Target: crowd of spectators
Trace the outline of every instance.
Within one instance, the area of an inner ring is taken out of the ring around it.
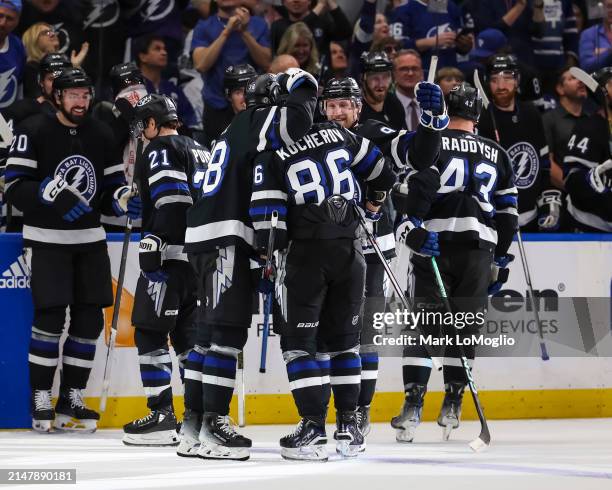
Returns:
[[[296,65],[312,73],[322,84],[333,77],[352,76],[361,84],[364,96],[363,118],[377,118],[395,129],[415,129],[420,116],[414,93],[415,85],[428,76],[432,54],[439,58],[435,79],[446,92],[463,81],[473,83],[475,70],[486,81],[486,64],[495,55],[512,53],[521,71],[518,98],[539,108],[551,162],[551,183],[560,189],[564,188],[561,167],[565,148],[575,122],[595,109],[588,104],[586,88],[569,73],[570,66],[579,66],[588,72],[612,65],[612,0],[597,2],[586,0],[203,0],[0,0],[0,112],[22,98],[39,97],[38,64],[47,53],[66,53],[73,65],[83,67],[95,82],[98,101],[114,98],[109,75],[112,66],[133,60],[141,70],[147,91],[169,95],[176,100],[182,124],[199,141],[208,144],[225,129],[235,111],[223,83],[228,67],[249,64],[258,72],[278,73]]]

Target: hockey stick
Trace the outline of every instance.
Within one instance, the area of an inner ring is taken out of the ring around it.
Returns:
[[[264,297],[264,310],[263,321],[262,340],[260,364],[260,373],[266,373],[267,347],[269,333],[269,320],[271,312],[272,302],[272,293],[267,293]],[[275,235],[278,222],[278,212],[274,210],[271,216],[271,227],[268,239],[266,261],[265,268],[263,272],[265,279],[269,279],[272,272],[272,266]]]
[[[13,133],[4,116],[0,112],[0,139],[2,140],[0,143],[0,149],[8,148],[12,145]],[[3,190],[2,201],[2,205],[6,203],[6,227],[8,227],[11,221],[12,215],[12,205],[6,201],[6,195]],[[6,168],[6,161],[5,163],[5,170]]]
[[[238,354],[237,365],[237,378],[236,382],[238,387],[238,393],[237,397],[238,405],[238,423],[239,427],[244,427],[246,423],[245,418],[245,387],[244,364],[244,352],[242,351]]]
[[[549,360],[541,323],[540,322],[539,314],[535,299],[525,250],[523,244],[522,235],[519,228],[517,234],[519,253],[525,277],[527,283],[537,327],[538,329],[539,341],[542,361]],[[500,139],[495,118],[494,112],[487,95],[482,86],[479,76],[478,71],[474,69],[474,82],[482,97],[484,108],[488,110],[490,115],[497,143],[500,144]]]
[[[374,236],[372,234],[368,229],[365,219],[355,201],[353,202],[354,210],[359,220],[361,227],[365,233],[368,240],[374,249],[376,254],[383,266],[386,274],[394,289],[396,294],[401,300],[403,306],[406,311],[412,310],[404,293],[398,281],[390,267]],[[438,359],[426,344],[424,347],[432,361],[435,368],[439,371],[442,369],[442,365]],[[416,325],[414,329],[421,330]]]
[[[431,58],[427,81],[429,83],[434,83],[437,68],[438,60],[438,56],[434,54]]]
[[[468,444],[473,451],[478,452],[486,448],[490,445],[491,438],[488,426],[480,401],[469,363],[462,345],[459,342],[458,346],[462,365],[465,371],[468,382],[468,384],[481,425],[481,431],[478,438]],[[445,307],[450,314],[452,311],[446,292],[437,264],[435,257],[431,257],[431,263],[439,290]],[[455,331],[458,336],[458,331],[454,325],[452,327]]]

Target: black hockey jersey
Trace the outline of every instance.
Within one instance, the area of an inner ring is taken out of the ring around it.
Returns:
[[[608,192],[603,194],[595,192],[588,183],[588,172],[611,157],[609,142],[609,135],[606,120],[597,113],[586,119],[578,121],[569,139],[563,163],[565,186],[567,193],[567,211],[585,231],[595,231],[612,232],[612,193]]]
[[[307,134],[296,143],[258,157],[253,171],[253,190],[251,198],[250,213],[257,235],[258,249],[265,249],[271,224],[271,214],[275,209],[278,213],[278,228],[275,249],[285,248],[290,239],[319,239],[354,238],[357,224],[352,208],[348,208],[346,217],[338,220],[343,223],[330,223],[320,205],[331,195],[340,195],[349,201],[361,202],[362,198],[358,178],[373,190],[388,192],[395,181],[395,174],[385,160],[380,150],[369,140],[353,133],[333,122],[316,123]]]
[[[435,200],[424,220],[424,225],[429,231],[438,232],[440,241],[474,242],[478,247],[493,251],[498,256],[506,254],[517,226],[517,191],[513,179],[512,165],[506,152],[496,143],[483,137],[465,131],[448,129],[441,132],[441,144],[440,155],[436,165],[440,174],[440,187]]]
[[[183,247],[185,235],[187,210],[197,198],[198,190],[193,181],[200,182],[210,155],[207,149],[188,137],[179,135],[157,137],[149,143],[137,162],[138,173],[135,177],[143,203],[142,226],[143,234],[152,233],[163,238],[167,244],[166,259],[187,260]]]
[[[200,183],[201,196],[188,212],[185,248],[187,252],[202,252],[225,246],[234,245],[252,247],[255,243],[255,236],[249,213],[253,160],[261,152],[278,149],[285,144],[290,145],[305,135],[312,125],[316,102],[317,90],[309,83],[305,83],[294,89],[288,97],[284,106],[258,107],[250,108],[236,115],[229,127],[222,133],[211,149],[211,158]]]
[[[519,226],[533,225],[537,219],[537,201],[541,193],[550,187],[550,173],[549,150],[546,141],[541,115],[532,103],[517,101],[514,112],[502,111],[494,107],[494,114],[501,145],[506,151],[511,160],[515,177],[515,183],[518,193]],[[489,111],[483,111],[478,124],[478,134],[495,141],[495,135]]]
[[[106,235],[100,223],[100,211],[112,212],[113,193],[120,186],[125,184],[122,165],[116,152],[111,130],[105,125],[89,117],[77,128],[63,126],[55,115],[40,114],[29,118],[16,128],[6,167],[6,193],[9,201],[23,211],[24,216],[23,239],[27,246],[83,246],[95,244],[105,245]],[[39,200],[39,186],[46,177],[53,178],[59,175],[78,191],[81,197],[94,210],[73,222],[65,221],[53,207],[45,205]]]

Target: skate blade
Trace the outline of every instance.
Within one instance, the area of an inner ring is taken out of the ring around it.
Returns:
[[[442,435],[443,441],[448,441],[451,433],[454,428],[455,427],[449,426],[451,425],[447,425],[443,427],[443,437]]]
[[[328,453],[326,447],[323,445],[312,445],[296,448],[287,448],[281,447],[281,456],[283,459],[295,461],[311,461],[328,462]]]
[[[415,435],[416,430],[416,426],[408,426],[402,429],[396,429],[396,441],[400,443],[412,443]]]
[[[32,428],[35,432],[42,433],[50,433],[54,432],[54,429],[52,424],[53,420],[33,420],[32,424]]]
[[[352,441],[344,440],[339,440],[336,444],[336,452],[345,458],[352,458],[358,456],[359,453],[365,451],[365,442],[360,445],[355,444],[351,444]]]
[[[250,457],[250,453],[249,448],[231,448],[208,442],[201,442],[196,456],[202,459],[225,460],[247,461]]]
[[[97,420],[93,419],[78,419],[65,415],[57,414],[53,424],[53,427],[58,430],[69,432],[92,433],[97,430]]]
[[[183,457],[197,457],[197,454],[200,447],[200,442],[197,440],[192,440],[188,441],[184,439],[181,439],[178,447],[176,452],[178,456]]]
[[[179,445],[179,439],[175,430],[169,430],[165,431],[161,431],[144,434],[124,434],[122,441],[126,446],[141,446],[158,447],[175,446]]]

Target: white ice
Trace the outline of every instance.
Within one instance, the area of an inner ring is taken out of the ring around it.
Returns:
[[[176,457],[173,448],[135,448],[121,444],[121,430],[103,430],[91,435],[60,434],[39,435],[28,431],[0,431],[0,468],[32,469],[77,468],[77,485],[13,485],[2,488],[71,489],[103,490],[124,489],[185,489],[214,488],[259,490],[264,489],[352,490],[356,489],[387,490],[398,488],[409,490],[507,490],[565,490],[612,489],[612,419],[557,420],[490,421],[493,443],[485,452],[474,454],[467,445],[479,432],[478,422],[467,422],[451,435],[451,441],[441,442],[441,429],[433,423],[424,423],[419,427],[414,443],[400,445],[394,441],[394,433],[388,424],[374,424],[366,453],[354,460],[341,460],[335,453],[331,438],[334,427],[328,426],[330,461],[326,463],[287,462],[279,457],[278,438],[292,429],[287,426],[250,426],[241,430],[255,442],[248,462],[217,462]]]

